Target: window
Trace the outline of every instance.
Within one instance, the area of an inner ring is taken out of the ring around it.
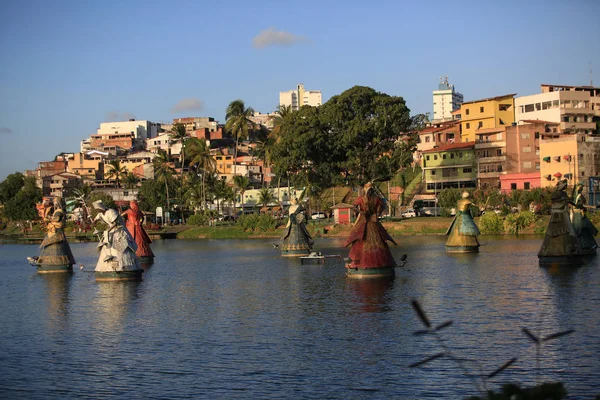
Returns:
[[[463,168],[463,173],[470,173],[472,172],[472,168]]]
[[[480,121],[478,123],[478,129],[482,128],[483,127],[483,123],[484,122]]]
[[[450,153],[450,158],[453,159],[454,159],[454,153]]]
[[[523,153],[527,153],[531,152],[531,147],[529,146],[525,146],[527,147],[523,147],[522,150]]]
[[[434,160],[437,160],[438,158],[438,156],[436,155],[434,155]]]
[[[462,158],[463,157],[463,153],[461,152],[458,153],[459,158]]]
[[[524,182],[524,188],[525,190],[529,190],[530,188],[530,182]]]
[[[499,119],[499,124],[501,125],[505,125],[504,121],[500,118]]]
[[[426,155],[426,160],[429,161],[430,160],[430,156],[428,155]]]
[[[470,123],[466,123],[466,129],[470,129]]]
[[[539,132],[535,132],[535,136],[534,137],[535,139],[539,139],[540,137],[540,133]]]
[[[502,156],[502,151],[501,149],[497,149],[496,151],[496,155],[498,156]]]
[[[523,168],[527,168],[528,169],[532,167],[532,162],[530,161],[524,161],[522,164]]]
[[[525,106],[525,110],[526,114],[528,112],[533,112],[534,110],[534,105],[532,104],[528,104],[526,105]]]
[[[436,170],[431,170],[431,175],[433,175],[431,176],[436,175]]]
[[[480,108],[480,113],[483,113],[484,112],[484,108],[482,105]]]
[[[535,103],[535,107],[536,111],[540,111],[541,109],[541,103]]]
[[[550,109],[552,106],[552,102],[550,101],[545,101],[547,102],[542,102],[542,109],[545,110]]]
[[[428,143],[430,142],[430,137],[428,136],[425,137],[425,142]]]
[[[511,190],[516,190],[517,188],[517,184],[515,183],[511,183]]]
[[[465,109],[465,115],[469,115],[469,109],[467,109],[469,108]]]
[[[447,158],[445,153],[444,155],[443,153],[442,158],[442,159],[446,159]]]
[[[553,100],[552,104],[552,108],[558,108],[559,106],[559,100]]]
[[[521,138],[524,139],[528,139],[530,138],[530,134],[528,133],[521,133]]]

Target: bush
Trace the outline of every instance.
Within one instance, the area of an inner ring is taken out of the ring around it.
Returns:
[[[486,212],[479,220],[479,228],[482,234],[500,234],[504,232],[504,222],[502,217],[493,212]]]
[[[504,222],[505,228],[509,233],[517,235],[520,231],[534,223],[538,217],[535,213],[528,211],[522,211],[516,214],[511,214],[507,216]]]
[[[209,218],[206,214],[200,213],[192,215],[191,216],[187,218],[186,223],[190,225],[201,226],[207,226],[209,222]]]
[[[259,231],[263,232],[273,230],[277,227],[277,220],[270,215],[266,214],[263,215],[253,214],[239,216],[238,224],[242,227],[244,231]]]

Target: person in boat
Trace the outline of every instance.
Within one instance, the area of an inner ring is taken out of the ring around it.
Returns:
[[[597,247],[597,243],[594,237],[598,234],[598,230],[587,217],[586,212],[586,208],[588,207],[586,197],[582,194],[583,188],[583,184],[579,183],[575,186],[575,195],[572,208],[571,221],[582,251],[588,253],[590,252],[595,253]]]
[[[581,251],[576,234],[570,219],[569,212],[569,205],[573,205],[571,199],[566,192],[567,184],[567,180],[562,180],[557,183],[556,189],[552,194],[551,199],[552,203],[550,220],[546,232],[542,245],[538,253],[538,257],[551,257],[576,256],[581,254]]]
[[[282,240],[281,249],[282,255],[302,255],[309,254],[314,243],[314,242],[306,227],[306,219],[305,209],[299,204],[297,199],[293,197],[288,212],[288,219]]]
[[[446,250],[452,252],[452,251],[469,252],[477,252],[480,245],[477,238],[480,232],[473,219],[470,209],[472,202],[469,198],[470,194],[466,191],[462,193],[462,198],[457,201],[456,214],[446,232],[448,238],[446,242]]]
[[[99,211],[94,220],[104,222],[107,227],[103,233],[99,244],[100,254],[95,270],[97,272],[106,272],[136,270],[141,269],[136,255],[137,245],[125,227],[123,219],[115,209],[111,209],[105,206],[100,199],[92,203],[94,208]]]
[[[155,257],[150,246],[151,240],[143,227],[144,215],[139,209],[138,202],[134,200],[130,202],[130,208],[120,215],[126,220],[126,226],[127,230],[134,240],[137,246],[136,256],[141,257]]]
[[[357,198],[353,205],[358,215],[348,239],[344,246],[350,246],[349,259],[350,259],[349,266],[359,268],[372,268],[395,267],[396,264],[389,247],[387,241],[397,245],[379,221],[378,217],[385,208],[385,203],[376,193],[371,182],[364,185],[363,195]]]
[[[47,232],[41,245],[41,251],[39,256],[36,260],[36,264],[41,266],[48,265],[67,265],[71,266],[75,264],[75,260],[64,232],[64,228],[66,220],[66,215],[63,204],[62,199],[58,197],[53,199],[52,206],[46,204],[43,211],[45,226]]]

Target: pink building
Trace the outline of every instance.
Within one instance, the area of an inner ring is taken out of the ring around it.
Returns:
[[[502,192],[510,192],[511,190],[522,189],[526,190],[541,187],[540,160],[540,138],[546,133],[555,131],[559,124],[553,122],[537,120],[522,120],[517,124],[506,128],[506,161],[504,173],[500,175],[500,183]]]

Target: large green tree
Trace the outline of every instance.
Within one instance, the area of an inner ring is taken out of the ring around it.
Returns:
[[[360,185],[373,180],[383,180],[388,178],[411,160],[410,156],[416,145],[416,134],[410,132],[412,121],[403,98],[380,93],[368,87],[356,86],[334,97],[318,108],[304,106],[299,111],[290,114],[287,120],[282,121],[282,128],[272,152],[276,175],[289,178],[296,186],[304,185],[308,182],[313,186],[323,188],[336,184],[353,185]]]
[[[210,153],[210,149],[205,141],[195,138],[189,138],[187,144],[186,151],[190,160],[189,164],[190,167],[197,166],[201,175],[201,180],[202,198],[206,199],[206,188],[205,184],[207,175],[214,173],[216,169],[216,162]],[[204,208],[204,201],[202,201],[202,208]]]
[[[106,178],[110,180],[110,179],[114,179],[116,183],[117,188],[120,188],[120,184],[121,180],[125,178],[128,174],[128,170],[125,166],[121,165],[120,160],[115,159],[108,162],[107,167]]]
[[[31,221],[39,218],[36,208],[36,203],[40,202],[42,198],[42,193],[41,189],[37,187],[35,177],[25,177],[21,174],[11,174],[0,185],[0,194],[4,206],[2,210],[3,217],[13,221]],[[22,186],[15,191],[18,181],[22,182]]]
[[[152,180],[147,180],[142,182],[138,192],[138,196],[139,206],[141,210],[152,212],[155,212],[157,207],[164,207],[167,202],[165,187],[164,183],[156,179]]]

